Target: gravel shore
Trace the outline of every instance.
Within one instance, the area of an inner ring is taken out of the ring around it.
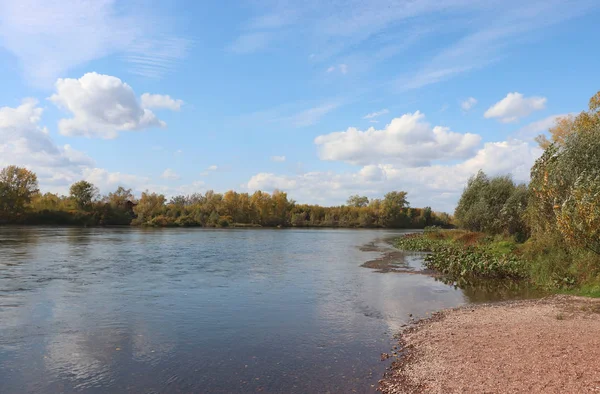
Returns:
[[[519,301],[460,308],[441,312],[406,329],[401,335],[400,343],[403,349],[401,358],[393,363],[391,369],[380,383],[379,390],[386,394],[391,393],[573,393],[600,392],[600,299],[594,299],[560,295],[537,300]]]

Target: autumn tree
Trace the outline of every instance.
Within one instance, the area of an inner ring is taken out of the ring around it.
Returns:
[[[13,166],[8,166],[0,171],[0,212],[5,216],[12,216],[12,214],[19,214],[24,212],[27,204],[31,201],[32,197],[38,192],[38,183],[36,174],[24,168]]]
[[[133,196],[132,189],[126,189],[120,185],[115,192],[108,193],[107,200],[113,207],[124,207],[128,201],[134,201],[135,197]]]
[[[536,140],[541,148],[546,149],[551,145],[564,146],[568,137],[577,132],[583,132],[597,128],[600,124],[600,90],[589,100],[588,111],[584,111],[576,116],[568,115],[557,119],[554,126],[549,129],[550,139],[543,134],[537,136]]]
[[[99,194],[98,188],[88,181],[83,180],[73,184],[70,188],[70,196],[75,202],[80,209],[84,209],[89,208],[91,204]]]
[[[369,198],[365,196],[354,195],[349,197],[347,201],[347,205],[353,207],[366,207],[369,203]]]
[[[138,203],[134,208],[134,211],[137,216],[138,217],[134,220],[135,224],[148,224],[154,218],[158,216],[163,213],[165,203],[166,199],[164,195],[155,193],[151,193],[147,191],[142,193],[142,195]]]
[[[531,173],[531,185],[529,219],[535,235],[539,237],[558,232],[568,244],[586,248],[600,254],[600,216],[598,207],[600,202],[600,117],[598,113],[600,106],[600,93],[590,99],[590,111],[579,114],[575,119],[573,125],[573,132],[565,135],[563,140],[550,144],[533,166]]]

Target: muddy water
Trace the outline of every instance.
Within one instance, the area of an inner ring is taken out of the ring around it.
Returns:
[[[382,273],[360,265],[381,258],[389,249],[383,241],[401,232],[366,230],[228,230],[32,228],[0,227],[0,393],[128,393],[331,392],[372,392],[388,362],[380,362],[380,354],[389,350],[394,332],[409,321],[409,313],[417,317],[442,308],[456,306],[478,297],[468,293],[428,276],[395,272]],[[395,255],[397,266],[419,271],[419,255]]]

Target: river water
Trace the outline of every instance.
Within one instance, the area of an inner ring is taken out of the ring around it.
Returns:
[[[221,393],[244,392],[321,393],[372,392],[389,362],[380,360],[380,353],[390,351],[394,335],[412,316],[421,317],[439,309],[461,305],[478,297],[419,274],[380,273],[360,265],[381,255],[386,240],[403,232],[380,230],[277,230],[255,229],[231,230],[177,229],[0,227],[0,393]]]

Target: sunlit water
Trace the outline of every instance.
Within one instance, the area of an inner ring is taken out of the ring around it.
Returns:
[[[381,255],[381,251],[361,251],[360,247],[373,242],[377,244],[401,232],[369,230],[274,230],[134,229],[30,228],[0,227],[0,393],[55,393],[60,392],[129,393],[322,392],[372,392],[388,363],[380,361],[380,353],[390,351],[393,334],[409,321],[409,313],[417,317],[443,308],[461,305],[474,296],[423,275],[376,272],[360,265]]]

